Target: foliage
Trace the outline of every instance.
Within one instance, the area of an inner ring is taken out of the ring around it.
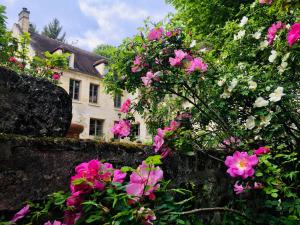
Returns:
[[[61,34],[63,28],[60,24],[59,20],[55,18],[50,23],[43,28],[42,35],[44,35],[50,38],[55,39],[62,42],[65,42],[65,39],[66,33]]]
[[[63,223],[67,225],[72,224],[122,224],[138,225],[143,224],[147,225],[154,224],[164,225],[189,224],[201,224],[200,221],[192,217],[189,218],[178,213],[188,207],[192,199],[191,192],[183,189],[175,189],[169,188],[169,182],[164,182],[159,179],[154,181],[162,171],[157,165],[161,163],[160,156],[152,156],[147,159],[136,169],[129,167],[124,167],[119,170],[113,168],[111,164],[107,163],[102,163],[97,160],[92,160],[89,162],[78,165],[75,169],[76,173],[71,179],[71,195],[63,192],[57,192],[50,195],[44,202],[36,203],[29,203],[29,210],[23,210],[18,220],[18,224],[46,224],[47,221],[64,221]],[[132,185],[140,175],[144,179],[139,181],[146,184],[141,195],[136,196],[129,194]],[[122,180],[118,176],[123,173]],[[12,224],[9,222],[2,222],[5,224]],[[100,186],[98,182],[102,182]],[[138,174],[139,176],[133,179]]]
[[[225,7],[220,1],[202,1],[197,4],[193,0],[183,6],[178,15],[168,24],[159,23],[150,31],[147,23],[141,34],[127,40],[120,46],[111,66],[112,73],[106,76],[107,90],[113,93],[121,89],[137,96],[131,109],[143,115],[152,127],[161,128],[167,125],[171,119],[180,124],[179,128],[169,131],[167,127],[158,130],[154,140],[154,149],[161,152],[164,157],[171,151],[179,151],[192,155],[191,150],[216,149],[235,153],[237,166],[232,168],[237,173],[230,173],[236,182],[234,186],[234,191],[242,197],[262,189],[264,193],[260,197],[259,208],[251,207],[251,201],[232,200],[230,204],[240,207],[251,217],[260,212],[265,212],[257,221],[263,224],[296,224],[299,220],[299,162],[300,125],[299,108],[299,75],[300,67],[299,58],[300,40],[291,45],[287,41],[292,25],[300,21],[299,1],[274,0],[272,4],[255,2],[244,4],[237,0],[233,11],[226,18],[231,19],[224,24],[208,18],[204,12],[213,10],[216,2]],[[182,115],[189,115],[187,126],[181,126]],[[252,151],[261,147],[272,149],[262,154]],[[212,13],[217,21],[225,15]],[[246,167],[248,176],[241,176]],[[205,25],[208,29],[208,35],[203,31]],[[258,155],[258,162],[250,160]],[[183,1],[174,1],[177,6]],[[165,103],[178,102],[171,106]],[[239,157],[237,150],[244,152]],[[114,79],[117,72],[118,80]],[[229,171],[232,164],[228,163]],[[281,21],[279,27],[275,24]],[[172,113],[168,110],[172,107]],[[232,139],[237,143],[231,143]],[[186,19],[191,16],[191,20]]]
[[[68,68],[68,64],[67,59],[69,55],[65,53],[63,54],[56,54],[58,53],[50,54],[49,52],[45,52],[42,58],[37,56],[31,57],[29,52],[30,38],[30,34],[25,32],[17,38],[13,37],[11,32],[7,31],[5,24],[6,17],[5,16],[5,7],[0,5],[0,45],[1,51],[0,60],[0,66],[6,67],[15,71],[18,73],[23,73],[38,77],[42,77],[51,81],[57,83],[59,78],[62,74],[63,70]]]
[[[111,59],[116,52],[116,50],[117,48],[111,45],[105,44],[100,44],[102,45],[98,45],[93,51],[95,53],[108,59]]]

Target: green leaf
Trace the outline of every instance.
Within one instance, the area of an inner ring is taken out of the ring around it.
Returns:
[[[160,155],[156,155],[152,156],[149,156],[145,161],[147,165],[160,165],[162,164],[161,157]]]

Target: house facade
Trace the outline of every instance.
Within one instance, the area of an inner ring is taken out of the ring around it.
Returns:
[[[104,140],[109,140],[114,137],[110,130],[114,123],[120,120],[122,115],[119,110],[123,101],[132,96],[126,93],[113,97],[105,92],[105,88],[103,82],[103,78],[105,75],[105,67],[108,63],[106,59],[98,55],[73,46],[47,37],[36,33],[30,33],[31,39],[29,50],[31,58],[36,55],[43,57],[44,52],[49,51],[51,54],[55,52],[60,53],[66,52],[70,54],[69,61],[69,69],[64,72],[59,81],[59,85],[67,91],[72,98],[73,114],[72,123],[80,124],[84,126],[84,131],[79,137],[83,139],[91,139],[100,138]],[[19,21],[13,25],[12,31],[14,36],[17,37],[24,32],[29,32],[29,18],[30,12],[24,7],[19,14]],[[147,131],[146,125],[140,116],[136,115],[136,123],[134,127],[134,131],[136,139],[143,142],[152,138]]]

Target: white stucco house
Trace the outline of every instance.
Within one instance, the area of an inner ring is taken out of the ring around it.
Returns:
[[[118,96],[113,97],[104,92],[103,76],[105,76],[105,66],[109,62],[103,57],[98,55],[76,47],[47,37],[40,34],[30,32],[31,40],[29,48],[31,56],[37,55],[43,57],[44,51],[55,52],[66,52],[71,54],[69,58],[69,69],[65,71],[60,79],[60,86],[66,90],[71,96],[73,100],[73,116],[72,123],[80,124],[84,126],[84,131],[79,138],[88,139],[101,138],[105,140],[110,140],[113,136],[110,131],[110,129],[116,121],[120,120],[122,115],[119,111],[122,102],[130,96],[124,92],[122,96]],[[19,21],[13,25],[12,31],[14,36],[17,37],[24,32],[29,32],[29,18],[30,12],[24,7],[19,14]],[[145,123],[139,115],[135,115],[137,123],[134,132],[137,136],[137,140],[143,141],[151,139],[147,131]]]

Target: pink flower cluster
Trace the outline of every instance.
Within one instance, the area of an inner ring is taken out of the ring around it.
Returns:
[[[176,121],[171,121],[170,126],[163,129],[159,128],[157,131],[157,135],[154,138],[154,142],[153,146],[156,153],[160,151],[163,153],[161,155],[164,159],[169,154],[171,150],[165,143],[164,137],[165,137],[166,132],[173,131],[175,131],[180,125],[180,123]]]
[[[159,81],[159,77],[157,76],[161,73],[160,72],[156,72],[154,75],[153,72],[149,71],[146,74],[146,76],[141,77],[142,83],[143,81],[144,86],[148,87],[151,86],[152,82],[155,81]]]
[[[131,195],[138,198],[136,198],[137,201],[140,197],[147,196],[148,196],[150,200],[154,200],[155,198],[154,191],[158,189],[161,186],[157,183],[163,179],[163,172],[160,167],[150,166],[148,165],[143,161],[141,165],[130,175],[130,181],[126,187],[126,191],[128,195]]]
[[[126,137],[130,135],[131,127],[131,125],[129,121],[127,120],[121,120],[115,124],[111,129],[111,132],[115,135],[121,138]]]
[[[131,101],[130,99],[126,99],[124,103],[122,105],[120,109],[120,112],[127,113],[128,113],[130,109]]]
[[[240,177],[244,179],[248,178],[253,176],[255,171],[253,167],[255,167],[258,163],[258,157],[255,155],[250,155],[249,156],[247,152],[241,152],[237,151],[232,155],[234,156],[227,156],[225,162],[225,164],[228,168],[227,173],[228,173],[233,177]]]
[[[135,58],[133,62],[134,65],[131,69],[132,72],[135,73],[139,72],[142,68],[143,66],[143,60],[141,56],[137,55],[136,57],[135,55]]]
[[[262,184],[258,182],[254,182],[254,183],[253,187],[252,187],[248,185],[245,186],[245,187],[241,184],[240,186],[237,181],[234,186],[234,191],[236,195],[237,193],[237,195],[242,193],[246,190],[257,189],[255,190],[260,189],[264,188],[263,187],[263,185]]]
[[[49,221],[43,224],[46,225],[64,225],[62,222],[58,221],[54,220],[56,221],[52,221],[54,222],[52,223]]]
[[[273,25],[270,28],[269,26],[267,37],[269,46],[270,45],[272,45],[275,39],[277,32],[282,29],[285,29],[286,25],[280,21],[276,22],[278,23],[271,24]]]
[[[151,41],[156,40],[160,40],[162,37],[164,33],[164,29],[161,27],[157,28],[155,28],[151,29],[148,35],[148,40]]]
[[[170,57],[169,60],[170,65],[173,66],[180,66],[182,65],[182,61],[189,55],[187,53],[181,50],[176,50],[174,51],[175,57],[175,58]]]
[[[288,40],[288,44],[291,46],[297,42],[300,38],[300,22],[293,24],[290,29],[288,33],[287,40]]]
[[[189,73],[191,73],[195,71],[198,71],[203,73],[207,71],[208,67],[208,65],[200,58],[194,58],[190,63],[186,71]]]
[[[272,0],[259,0],[259,3],[262,4],[267,4],[271,5],[272,4]]]
[[[235,148],[233,147],[238,147],[240,145],[241,141],[239,138],[235,137],[234,138],[233,136],[229,138],[222,141],[223,142],[219,144],[219,147],[223,149],[228,149],[229,151],[232,147]]]
[[[196,72],[194,71],[206,72],[208,68],[208,65],[200,58],[194,58],[187,53],[181,50],[175,50],[174,52],[175,56],[174,58],[170,57],[169,60],[170,65],[173,66],[181,66],[184,64],[188,65],[187,66],[186,72],[189,73]]]
[[[84,199],[84,195],[90,193],[94,190],[98,190],[102,191],[105,187],[108,182],[115,182],[122,183],[124,180],[127,174],[123,173],[119,170],[113,168],[112,164],[108,163],[102,163],[98,160],[90,160],[92,161],[82,163],[75,168],[76,174],[71,177],[71,185],[70,183],[71,196],[67,200],[67,206],[71,207],[75,210],[65,212],[65,219],[64,223],[68,225],[74,224],[76,220],[80,218],[81,212],[81,204]]]

